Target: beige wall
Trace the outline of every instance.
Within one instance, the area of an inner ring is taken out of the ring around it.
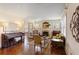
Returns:
[[[66,46],[66,53],[69,54],[79,54],[79,42],[78,44],[74,38],[73,39],[70,29],[69,25],[70,27],[70,22],[72,15],[75,10],[75,9],[77,6],[78,5],[79,5],[79,4],[69,4],[68,6],[67,15],[67,33]]]

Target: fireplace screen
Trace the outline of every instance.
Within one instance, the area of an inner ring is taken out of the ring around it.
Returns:
[[[72,16],[72,18],[70,22],[70,29],[72,33],[73,36],[78,43],[79,41],[79,6],[78,6]]]

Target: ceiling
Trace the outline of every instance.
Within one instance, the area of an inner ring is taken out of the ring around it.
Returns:
[[[46,18],[53,18],[62,17],[64,11],[65,5],[66,4],[60,3],[56,4],[58,3],[22,3],[24,4],[20,3],[22,4],[18,3],[19,4],[11,3],[6,3],[4,4],[0,4],[0,19],[12,20],[15,19],[25,19],[25,20],[29,19],[33,19]]]

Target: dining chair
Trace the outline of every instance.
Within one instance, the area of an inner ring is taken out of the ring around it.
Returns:
[[[35,47],[38,46],[41,48],[41,54],[42,52],[42,39],[41,38],[38,34],[33,36],[34,42],[34,53],[35,51]]]

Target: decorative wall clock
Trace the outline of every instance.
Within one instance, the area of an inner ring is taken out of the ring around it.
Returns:
[[[72,18],[70,22],[70,29],[72,33],[73,36],[78,43],[79,41],[79,7],[78,5],[75,11],[72,16]]]

